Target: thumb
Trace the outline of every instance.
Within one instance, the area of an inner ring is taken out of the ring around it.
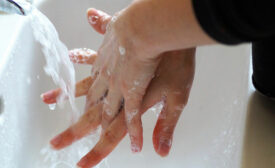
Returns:
[[[98,33],[103,34],[106,32],[106,28],[111,19],[111,16],[99,10],[92,8],[91,8],[87,10],[87,16],[89,24],[95,29]]]

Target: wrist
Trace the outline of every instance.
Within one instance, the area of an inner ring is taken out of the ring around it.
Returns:
[[[154,23],[151,21],[155,19],[149,18],[151,14],[153,11],[151,4],[151,0],[135,0],[130,6],[123,10],[119,13],[116,21],[113,26],[116,31],[119,35],[123,36],[125,36],[121,38],[128,39],[134,47],[147,53],[146,55],[150,55],[153,57],[158,55],[163,52],[160,48],[159,45],[158,40],[156,37],[155,33]]]
[[[128,31],[131,37],[134,41],[135,45],[140,46],[154,53],[161,53],[166,51],[183,49],[201,45],[211,44],[215,42],[207,35],[204,32],[200,27],[195,16],[192,5],[191,0],[139,0],[134,2],[122,12],[117,22],[122,22],[124,26],[119,28],[123,31]]]

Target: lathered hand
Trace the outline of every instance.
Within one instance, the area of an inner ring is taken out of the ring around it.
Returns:
[[[154,76],[141,103],[140,113],[142,114],[158,102],[163,102],[163,108],[158,118],[153,135],[153,141],[154,147],[157,153],[162,156],[166,156],[169,152],[172,144],[173,133],[181,113],[187,103],[194,76],[195,64],[195,49],[187,49],[185,50],[168,52],[161,55],[162,58],[157,68]],[[125,122],[125,108],[121,108],[123,109],[106,125],[101,137],[93,149],[85,156],[81,160],[78,164],[79,167],[88,168],[95,166],[110,153],[114,149],[127,133],[127,126]],[[61,149],[69,145],[93,131],[101,124],[104,119],[104,108],[103,101],[99,101],[96,105],[87,107],[85,113],[79,120],[79,121],[57,136],[50,142],[55,149]],[[105,34],[106,26],[112,17],[100,11],[91,8],[88,12],[89,23],[93,26],[95,30],[102,34]],[[99,55],[88,50],[72,50],[69,55],[72,61],[78,63],[92,64]],[[89,91],[97,79],[90,77],[88,77],[76,84],[76,97],[82,96],[86,95],[88,103],[90,100]],[[60,93],[60,89],[56,89],[43,94],[43,101],[49,104],[54,103]]]

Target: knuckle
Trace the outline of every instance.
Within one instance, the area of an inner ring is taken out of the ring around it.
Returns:
[[[138,127],[141,123],[141,118],[138,112],[138,110],[132,110],[134,111],[127,112],[125,118],[126,116],[126,122],[128,123],[129,127]]]
[[[146,89],[142,88],[138,86],[130,85],[122,85],[122,88],[121,89],[125,99],[130,101],[141,101],[142,99],[145,94]]]
[[[92,160],[92,159],[96,160],[100,160],[102,157],[102,152],[100,150],[96,149],[95,149],[91,151],[85,156],[89,159],[86,160]]]
[[[105,109],[102,115],[102,120],[109,121],[112,119],[112,114],[109,110],[108,113]]]
[[[109,73],[110,75],[110,73],[108,69],[109,68],[105,66],[101,68],[100,75],[104,78],[109,79],[110,77]]]
[[[129,101],[134,102],[141,102],[145,93],[142,91],[142,92],[134,88],[132,88],[126,91],[123,91],[125,100],[127,104],[127,100],[129,103]]]
[[[113,88],[115,85],[117,80],[115,79],[118,79],[114,76],[110,76],[109,78],[109,82],[110,88]]]
[[[113,108],[111,104],[109,104],[109,101],[105,99],[104,100],[104,104],[103,108],[104,114],[110,117],[111,117],[116,113],[116,109],[114,107]]]
[[[129,86],[127,81],[125,80],[121,80],[121,90],[124,91],[128,91],[129,90]]]
[[[174,129],[174,125],[167,125],[169,126],[165,126],[161,129],[160,136],[160,137],[164,137],[169,138],[173,135]]]

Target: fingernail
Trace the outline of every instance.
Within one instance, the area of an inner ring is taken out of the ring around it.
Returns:
[[[162,156],[164,156],[168,155],[169,152],[172,144],[172,141],[169,139],[160,139],[159,146],[159,152],[160,152]]]
[[[59,136],[57,136],[50,141],[50,143],[54,148],[60,144],[62,139],[62,137],[58,135]]]
[[[131,144],[131,149],[133,153],[137,153],[141,151],[141,150],[140,146],[136,143],[136,138],[134,136],[130,136]]]
[[[41,98],[43,102],[47,103],[48,99],[48,96],[44,93],[40,95],[40,99]]]
[[[132,143],[131,145],[131,149],[133,153],[139,153],[141,151],[139,146],[135,144]]]
[[[77,166],[81,168],[85,166],[87,164],[88,160],[86,157],[82,158],[77,164]]]
[[[49,91],[47,92],[40,95],[40,96],[43,100],[43,101],[52,99],[52,98],[54,95],[54,91]]]

